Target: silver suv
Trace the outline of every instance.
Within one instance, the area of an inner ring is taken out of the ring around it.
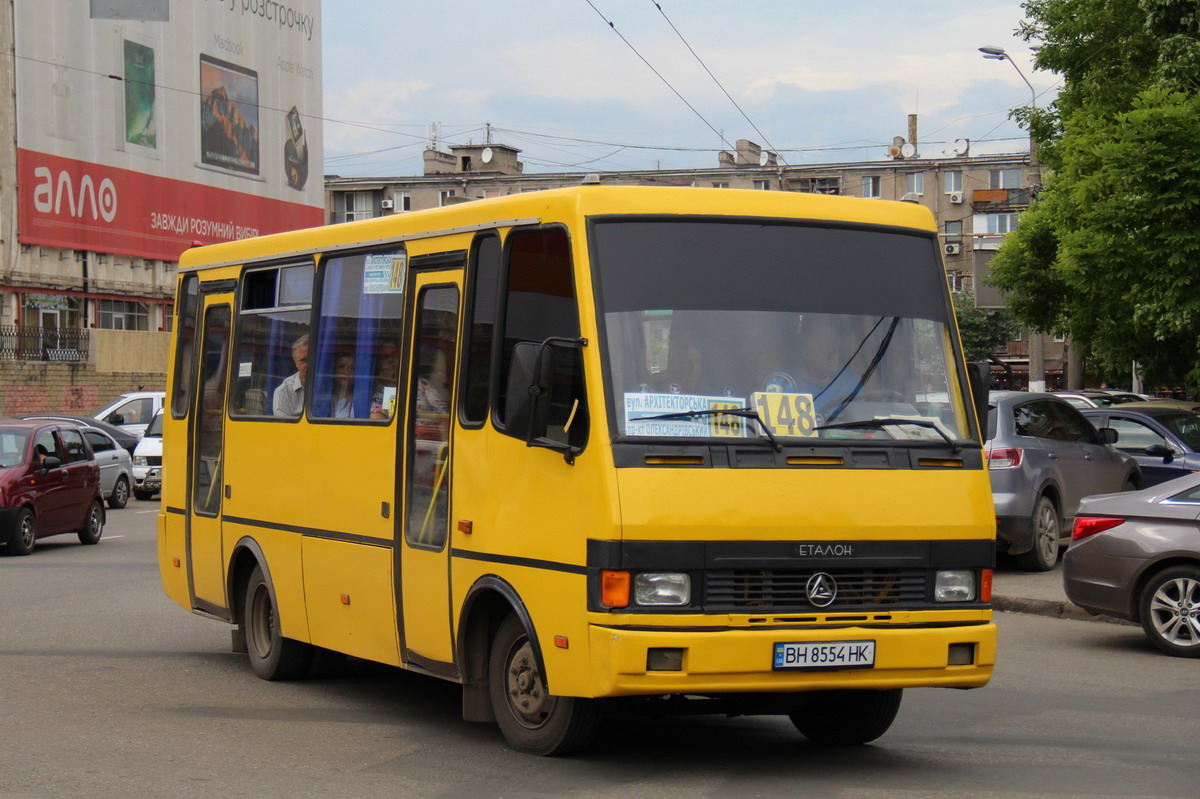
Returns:
[[[1115,430],[1099,431],[1068,402],[1046,393],[994,392],[989,395],[986,452],[997,521],[997,541],[1000,551],[1014,555],[1019,567],[1032,571],[1047,571],[1056,564],[1061,546],[1069,543],[1071,526],[1083,496],[1137,489],[1142,481],[1136,460],[1110,446],[1116,441]]]

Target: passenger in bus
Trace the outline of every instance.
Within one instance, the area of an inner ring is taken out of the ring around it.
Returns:
[[[383,342],[376,356],[375,382],[372,391],[369,418],[376,419],[390,419],[395,411],[399,366],[399,348],[395,343]]]
[[[292,343],[292,357],[297,371],[285,379],[274,391],[272,407],[274,416],[297,417],[303,412],[304,402],[304,381],[307,365],[309,349],[309,335],[304,333]]]
[[[333,377],[333,393],[331,399],[331,416],[335,418],[352,418],[354,414],[353,409],[354,389],[353,380],[354,376],[355,360],[353,355],[349,353],[341,353],[334,356]]]

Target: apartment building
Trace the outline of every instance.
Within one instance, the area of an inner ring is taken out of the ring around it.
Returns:
[[[447,151],[426,148],[422,176],[348,177],[329,175],[325,178],[327,222],[337,223],[516,193],[549,189],[593,181],[608,185],[662,185],[805,192],[917,202],[931,209],[938,225],[948,281],[953,290],[972,290],[980,308],[1001,308],[1004,302],[998,292],[984,281],[992,255],[1031,200],[1031,173],[1027,154],[971,155],[966,141],[920,147],[896,143],[876,161],[792,165],[751,141],[738,139],[735,151],[719,151],[716,165],[710,168],[588,173],[583,172],[525,174],[517,148],[495,143],[450,146]],[[996,376],[1000,384],[1029,383],[1029,335],[997,352]],[[1041,340],[1047,385],[1062,386],[1070,355],[1063,341]]]

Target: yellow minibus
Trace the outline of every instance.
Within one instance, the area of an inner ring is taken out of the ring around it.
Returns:
[[[896,716],[904,687],[981,687],[990,679],[997,645],[989,597],[995,549],[991,496],[980,444],[981,372],[964,362],[932,214],[917,204],[782,192],[585,185],[495,198],[193,249],[181,257],[165,421],[159,561],[165,594],[185,609],[226,622],[257,675],[270,681],[302,677],[337,652],[461,683],[464,719],[496,723],[513,749],[546,756],[581,749],[612,708],[785,715],[812,742],[855,745],[882,736]]]

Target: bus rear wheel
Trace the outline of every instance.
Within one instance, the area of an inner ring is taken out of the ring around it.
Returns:
[[[890,727],[897,715],[902,700],[902,688],[882,691],[866,690],[844,690],[820,691],[798,695],[796,707],[787,715],[802,735],[814,743],[825,745],[856,745],[870,742],[883,735]]]
[[[596,700],[556,696],[549,693],[529,635],[516,615],[509,615],[501,625],[494,639],[489,660],[489,691],[494,714],[505,739],[515,750],[536,755],[560,755],[584,749],[595,738],[601,718],[601,708]]]
[[[251,667],[255,674],[262,679],[271,681],[296,679],[304,675],[309,665],[312,647],[306,643],[283,637],[280,631],[280,623],[272,588],[261,567],[256,565],[248,581],[240,623]]]

